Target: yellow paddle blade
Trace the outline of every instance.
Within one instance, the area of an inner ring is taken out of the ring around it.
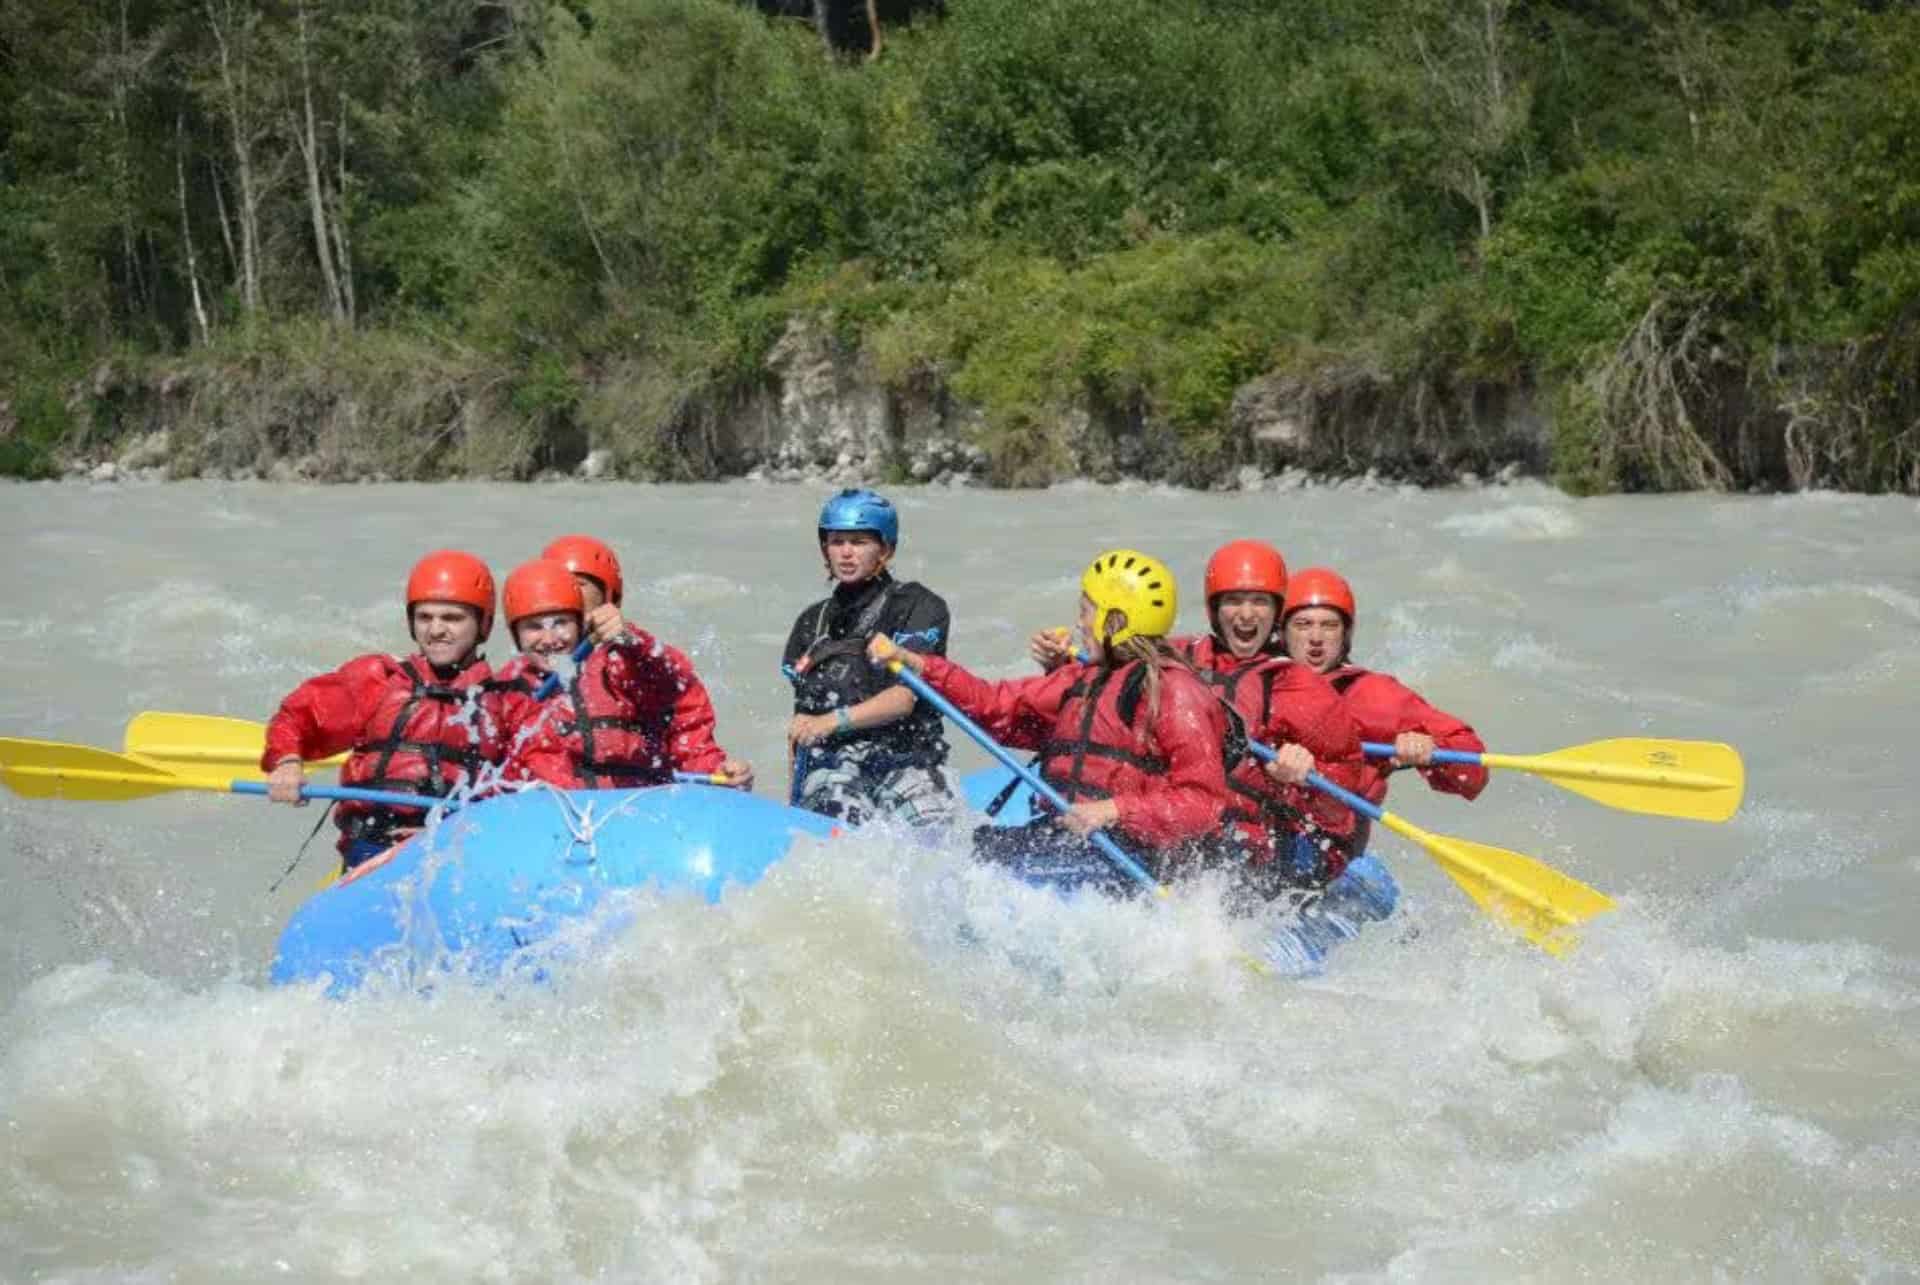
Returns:
[[[1530,941],[1557,957],[1577,943],[1577,925],[1613,908],[1612,898],[1534,859],[1509,850],[1427,832],[1392,813],[1383,813],[1381,821],[1395,832],[1422,846],[1486,913],[1516,929]]]
[[[1716,822],[1727,821],[1737,809],[1744,793],[1744,765],[1737,750],[1723,743],[1642,738],[1620,738],[1590,743],[1541,755],[1519,756],[1488,754],[1481,756],[1486,766],[1513,769],[1544,776],[1564,788],[1606,805],[1634,812]]]
[[[170,712],[145,711],[137,715],[127,726],[123,739],[124,750],[176,771],[191,772],[213,769],[234,779],[265,779],[257,766],[265,745],[265,725],[237,718]],[[307,767],[338,766],[345,758],[344,754]]]
[[[124,801],[180,789],[226,791],[228,782],[179,776],[157,764],[93,747],[15,738],[0,738],[0,779],[17,794],[33,798],[59,798],[83,801]]]

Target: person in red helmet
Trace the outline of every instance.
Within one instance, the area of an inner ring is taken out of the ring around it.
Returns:
[[[581,588],[589,625],[594,614],[603,606],[609,604],[616,608],[623,606],[624,583],[619,561],[611,548],[597,538],[580,533],[556,538],[541,552],[540,558],[564,564]]]
[[[1356,608],[1352,588],[1344,578],[1323,567],[1300,571],[1289,583],[1282,610],[1282,630],[1290,657],[1322,674],[1345,700],[1364,741],[1391,743],[1396,748],[1392,760],[1366,760],[1356,791],[1377,805],[1386,799],[1389,773],[1399,767],[1416,767],[1435,790],[1474,799],[1489,781],[1485,767],[1463,764],[1434,765],[1432,756],[1436,748],[1480,752],[1486,747],[1468,723],[1435,707],[1395,678],[1350,664]]]
[[[1288,578],[1283,556],[1267,542],[1241,538],[1218,548],[1207,564],[1204,584],[1211,634],[1170,638],[1169,644],[1234,712],[1241,733],[1277,749],[1276,761],[1263,765],[1250,754],[1234,754],[1227,781],[1236,798],[1227,816],[1239,828],[1260,886],[1320,886],[1339,875],[1355,851],[1350,846],[1357,820],[1347,808],[1298,784],[1316,768],[1340,785],[1357,789],[1361,767],[1359,734],[1340,696],[1315,672],[1286,658],[1277,624]],[[1040,634],[1031,639],[1030,651],[1044,667],[1062,660],[1057,635]]]
[[[582,637],[588,615],[581,585],[565,563],[539,558],[515,569],[506,580],[503,609],[521,655],[504,665],[488,700],[505,781],[536,780],[565,788],[625,788],[670,783],[676,770],[713,774],[724,784],[750,790],[754,774],[749,763],[728,756],[714,740],[715,715],[706,691],[685,654],[622,620],[611,602],[596,610],[590,636],[601,645],[544,701],[534,697],[555,658],[570,653]]]
[[[555,538],[541,553],[539,558],[564,564],[580,588],[584,606],[583,629],[587,634],[613,636],[623,623],[622,613],[624,582],[619,562],[611,547],[591,535],[575,534]]]
[[[282,701],[267,726],[260,768],[268,774],[269,798],[282,803],[300,803],[305,762],[351,751],[338,779],[343,785],[443,798],[474,778],[485,756],[478,697],[493,673],[477,649],[490,634],[495,608],[495,584],[486,563],[466,552],[443,550],[429,554],[413,567],[405,586],[406,620],[418,650],[410,656],[366,655],[300,685]],[[423,824],[425,811],[342,801],[334,810],[343,868],[349,870],[398,842]]]
[[[1172,639],[1174,645],[1219,692],[1240,719],[1247,735],[1277,749],[1276,761],[1263,765],[1248,754],[1230,770],[1229,785],[1240,799],[1230,814],[1249,844],[1254,867],[1294,885],[1320,886],[1339,876],[1357,850],[1352,845],[1358,821],[1346,807],[1297,783],[1313,769],[1346,788],[1357,788],[1362,770],[1359,729],[1336,691],[1314,671],[1287,658],[1278,624],[1288,577],[1280,551],[1261,541],[1241,538],[1220,547],[1207,562],[1205,582],[1209,635]]]

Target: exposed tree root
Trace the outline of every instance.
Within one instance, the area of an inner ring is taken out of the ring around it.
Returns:
[[[1834,361],[1815,371],[1802,371],[1787,385],[1780,400],[1789,483],[1797,489],[1824,488],[1920,492],[1920,302],[1890,331],[1867,342],[1849,344]]]
[[[1590,442],[1592,475],[1608,484],[1635,490],[1728,489],[1736,477],[1699,425],[1699,416],[1717,398],[1705,372],[1711,361],[1710,309],[1704,302],[1687,309],[1664,297],[1657,297],[1612,354],[1582,379],[1576,395],[1586,412],[1596,417]]]

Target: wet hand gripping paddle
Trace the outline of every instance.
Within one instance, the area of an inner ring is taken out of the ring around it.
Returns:
[[[1723,823],[1737,811],[1744,793],[1744,764],[1737,750],[1723,743],[1642,738],[1619,738],[1593,742],[1538,755],[1517,755],[1437,749],[1432,756],[1434,764],[1464,764],[1524,772],[1546,778],[1554,784],[1605,805],[1632,812]],[[1361,747],[1369,757],[1390,758],[1395,753],[1392,744],[1368,742]]]

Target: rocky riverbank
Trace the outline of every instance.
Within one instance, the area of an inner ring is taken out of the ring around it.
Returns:
[[[344,347],[338,363],[101,363],[68,395],[68,415],[90,428],[63,445],[58,465],[64,478],[94,482],[206,477],[302,482],[453,479],[715,480],[733,477],[786,481],[1044,485],[1077,477],[1107,483],[1135,479],[1203,488],[1282,491],[1331,482],[1440,485],[1545,473],[1550,428],[1526,391],[1503,387],[1411,387],[1360,368],[1328,372],[1314,380],[1272,374],[1245,383],[1203,449],[1140,406],[1103,406],[1091,398],[1062,407],[1040,434],[1053,455],[1038,465],[1008,466],[1006,433],[988,434],[980,410],[955,395],[940,369],[923,368],[890,383],[876,378],[864,353],[837,340],[828,324],[795,319],[768,351],[758,378],[717,395],[710,387],[645,397],[630,373],[581,372],[582,394],[562,413],[528,414],[486,369],[437,360],[394,369]]]

